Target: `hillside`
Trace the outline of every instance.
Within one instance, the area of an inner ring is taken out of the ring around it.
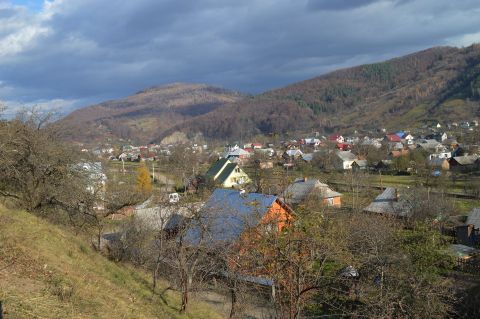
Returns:
[[[237,92],[202,84],[173,83],[168,85],[150,88],[119,100],[113,100],[76,110],[59,122],[66,130],[66,139],[84,142],[104,141],[109,138],[113,140],[123,139],[141,143],[152,139],[162,132],[189,119],[193,119],[201,115],[244,98],[244,95]]]
[[[332,131],[359,128],[373,129],[384,127],[392,129],[417,126],[430,121],[447,122],[469,120],[479,115],[480,83],[480,45],[473,45],[466,48],[438,47],[379,63],[364,65],[337,71],[240,101],[230,106],[222,108],[176,126],[160,134],[157,140],[175,131],[183,131],[190,134],[201,132],[206,136],[212,138],[238,138],[246,135],[275,133],[284,135],[290,132]]]
[[[217,318],[221,317],[204,305],[192,303],[189,312],[183,316],[178,313],[180,298],[172,290],[160,295],[153,296],[148,284],[149,277],[130,268],[111,262],[94,251],[81,238],[25,212],[8,211],[0,207],[0,295],[6,318]]]

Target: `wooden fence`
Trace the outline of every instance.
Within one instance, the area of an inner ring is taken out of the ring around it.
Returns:
[[[469,273],[475,275],[479,275],[480,277],[480,260],[476,259],[472,260],[466,260],[458,257],[457,262],[457,269],[460,271]]]

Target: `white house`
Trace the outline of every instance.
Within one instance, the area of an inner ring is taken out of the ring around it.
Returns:
[[[336,157],[334,163],[335,168],[341,170],[348,170],[352,169],[352,165],[355,160],[357,159],[356,155],[352,153],[349,151],[337,151],[336,153]]]
[[[452,157],[452,153],[450,152],[442,152],[438,153],[430,154],[428,158],[431,160],[435,158],[443,158],[448,159]]]

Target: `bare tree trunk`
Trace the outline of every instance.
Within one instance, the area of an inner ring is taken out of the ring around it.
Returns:
[[[183,276],[182,281],[182,297],[181,312],[185,312],[187,308],[189,295],[188,297],[189,289],[188,280],[188,276]]]
[[[99,225],[97,231],[97,250],[100,251],[101,249],[101,241],[102,231],[103,227]]]
[[[158,260],[153,271],[152,278],[153,279],[152,288],[153,293],[155,294],[155,292],[157,284],[158,277],[158,273],[160,266],[160,262],[159,264]]]
[[[231,307],[230,311],[229,318],[233,318],[235,315],[236,311],[237,299],[236,284],[234,281],[230,289],[231,297]]]

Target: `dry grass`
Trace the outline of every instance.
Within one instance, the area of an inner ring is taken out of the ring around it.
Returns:
[[[210,307],[202,303],[193,303],[187,315],[178,313],[180,297],[177,293],[169,290],[162,295],[152,295],[147,275],[133,268],[114,263],[93,251],[84,240],[66,231],[43,220],[24,212],[6,210],[0,207],[0,298],[3,302],[7,318],[221,318]]]

